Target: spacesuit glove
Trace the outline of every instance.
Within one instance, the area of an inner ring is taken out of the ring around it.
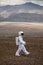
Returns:
[[[26,44],[25,40],[23,44],[26,45]]]

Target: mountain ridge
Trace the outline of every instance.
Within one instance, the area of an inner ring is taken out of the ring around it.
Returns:
[[[0,21],[17,21],[18,20],[18,21],[25,21],[26,20],[26,21],[42,21],[43,22],[43,6],[40,6],[40,5],[31,2],[26,2],[27,3],[21,4],[21,5],[6,5],[6,6],[2,6],[0,7]],[[33,16],[33,20],[31,16],[30,19],[28,19],[29,18],[29,14],[30,14],[30,16],[32,15]],[[22,16],[22,18],[19,17]],[[23,19],[23,18],[26,18],[26,19]],[[39,15],[39,14],[41,14]],[[39,17],[37,18],[37,17]],[[10,20],[10,19],[12,19]],[[22,13],[23,13],[23,14]],[[33,14],[32,13],[33,13]],[[40,16],[41,15],[41,16]],[[17,17],[18,16],[18,17]],[[35,17],[34,17],[35,16]],[[16,18],[17,17],[17,18]],[[38,19],[39,18],[39,19]],[[21,20],[20,20],[21,19]],[[30,19],[31,19],[31,20]],[[41,20],[42,19],[42,20]]]

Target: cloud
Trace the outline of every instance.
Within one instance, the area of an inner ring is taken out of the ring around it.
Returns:
[[[31,2],[41,5],[43,5],[43,0],[0,0],[0,5],[4,5],[11,4],[9,5],[21,4],[27,2]]]
[[[5,4],[10,4],[15,5],[16,4],[20,4],[24,2],[24,0],[0,0],[0,4],[4,5]]]

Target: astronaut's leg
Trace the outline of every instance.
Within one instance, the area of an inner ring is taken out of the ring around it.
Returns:
[[[26,56],[27,55],[31,53],[27,51],[24,45],[22,45],[22,49]]]
[[[16,54],[14,55],[19,56],[21,55],[18,53],[20,53],[22,49],[21,50],[21,46],[19,46],[17,52],[16,50]]]

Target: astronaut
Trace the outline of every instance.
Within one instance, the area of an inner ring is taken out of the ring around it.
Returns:
[[[17,50],[15,55],[18,56],[20,56],[21,49],[25,54],[26,55],[30,54],[31,53],[27,51],[25,47],[26,43],[23,39],[23,37],[21,37],[25,34],[23,33],[25,32],[21,31],[17,34],[19,35],[18,38],[18,42],[16,39],[16,42],[18,46],[18,50]]]

